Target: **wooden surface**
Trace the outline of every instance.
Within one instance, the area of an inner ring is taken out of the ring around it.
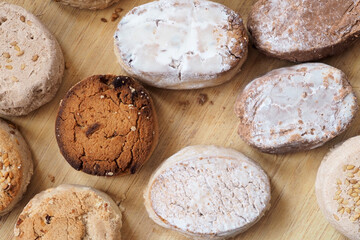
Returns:
[[[160,140],[157,148],[147,164],[136,175],[108,178],[92,176],[73,170],[59,152],[54,133],[54,123],[60,99],[73,84],[90,75],[111,73],[120,74],[124,73],[116,61],[113,51],[113,34],[119,19],[115,22],[110,21],[111,15],[115,8],[120,7],[124,9],[121,16],[134,7],[150,0],[121,0],[119,4],[105,10],[97,11],[80,10],[58,4],[49,0],[5,0],[8,2],[20,5],[37,15],[50,30],[54,33],[61,45],[65,56],[67,68],[61,87],[55,98],[48,104],[25,117],[8,118],[18,124],[32,151],[35,164],[34,174],[25,197],[13,211],[0,219],[0,239],[11,239],[13,235],[13,227],[19,214],[27,202],[37,193],[50,187],[54,187],[62,183],[72,183],[88,185],[105,191],[116,200],[126,197],[122,204],[125,209],[123,220],[122,236],[124,240],[165,239],[186,239],[178,233],[159,227],[149,219],[143,205],[143,190],[151,174],[162,161],[187,145],[200,144],[214,144],[235,148],[260,163],[271,178],[272,186],[271,210],[256,225],[236,238],[244,240],[275,239],[322,239],[326,240],[343,239],[324,219],[317,206],[314,188],[316,172],[322,158],[332,146],[352,136],[359,134],[360,115],[348,130],[340,136],[321,147],[315,150],[292,154],[278,155],[264,154],[246,145],[237,135],[238,120],[233,112],[234,101],[239,91],[253,79],[275,68],[293,64],[267,57],[250,47],[249,56],[240,73],[230,82],[217,87],[187,91],[176,91],[148,88],[154,99],[159,118]],[[342,69],[348,76],[359,97],[360,73],[360,46],[359,42],[339,56],[327,58],[323,62]],[[239,12],[246,21],[249,10],[254,1],[236,0],[220,0],[218,1]],[[204,105],[200,105],[197,99],[200,93],[207,94],[209,99]],[[103,23],[100,18],[106,18],[109,22]],[[51,176],[55,176],[55,181],[51,182]]]

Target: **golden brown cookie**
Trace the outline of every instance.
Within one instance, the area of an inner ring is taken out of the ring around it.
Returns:
[[[27,144],[20,133],[12,123],[0,119],[0,216],[10,212],[21,199],[30,181],[33,171],[33,164],[30,151]]]
[[[145,88],[132,78],[123,76],[103,75],[97,75],[88,78],[78,83],[69,90],[61,103],[56,121],[56,137],[61,153],[73,168],[89,174],[104,176],[110,176],[129,173],[135,173],[149,158],[158,142],[158,127],[156,114],[152,100]]]

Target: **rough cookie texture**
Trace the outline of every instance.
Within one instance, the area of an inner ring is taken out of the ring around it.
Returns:
[[[14,231],[15,239],[22,239],[31,240],[42,239],[75,240],[81,239],[88,240],[121,240],[121,235],[120,230],[122,226],[122,214],[115,202],[106,194],[95,189],[89,187],[78,185],[69,185],[65,184],[54,188],[48,189],[38,194],[27,204],[17,220]]]
[[[76,7],[82,9],[88,9],[93,10],[102,9],[106,8],[119,1],[120,0],[55,0],[53,1],[59,2],[65,5],[69,5],[73,7]]]
[[[0,42],[1,46],[0,53],[0,114],[17,116],[21,115],[25,115],[50,101],[55,95],[61,83],[64,69],[64,61],[62,52],[58,43],[55,38],[35,16],[21,7],[3,2],[0,2]]]
[[[310,149],[320,146],[341,133],[347,128],[353,119],[358,109],[356,97],[344,73],[336,68],[320,63],[309,63],[274,70],[248,84],[235,102],[235,111],[240,120],[239,133],[243,140],[264,152],[277,153]]]
[[[191,146],[183,149],[165,161],[152,176],[144,195],[145,199],[145,205],[150,217],[161,226],[179,231],[184,234],[197,239],[222,239],[233,236],[246,230],[261,218],[270,205],[270,184],[267,175],[256,163],[235,150],[213,146]]]
[[[30,181],[33,171],[33,164],[30,151],[26,143],[21,134],[17,129],[15,125],[9,122],[0,119],[0,216],[10,212],[21,199]]]
[[[209,1],[199,0],[160,0],[139,6],[130,11],[120,22],[115,33],[115,52],[122,67],[130,74],[147,84],[161,88],[180,89],[202,88],[220,84],[231,79],[240,69],[247,56],[248,48],[248,37],[242,19],[232,10],[220,4]]]
[[[318,170],[315,186],[316,194],[319,207],[322,212],[331,225],[351,240],[360,240],[360,170],[359,172],[360,165],[359,157],[360,155],[360,135],[347,140],[333,149],[324,157]]]
[[[249,16],[248,23],[248,28],[256,47],[267,55],[273,56],[291,61],[300,62],[320,59],[324,57],[340,53],[348,46],[357,39],[360,33],[360,0],[322,0],[318,1],[308,0],[299,1],[293,0],[259,0],[253,7]]]
[[[94,175],[110,176],[128,173],[135,173],[148,159],[156,146],[158,139],[158,127],[156,114],[152,100],[148,92],[138,83],[130,77],[107,75],[98,75],[87,78],[71,88],[61,102],[56,123],[56,136],[60,151],[73,168]]]

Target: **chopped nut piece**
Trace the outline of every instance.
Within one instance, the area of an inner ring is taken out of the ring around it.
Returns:
[[[21,64],[21,70],[24,70],[26,66],[25,64]]]
[[[34,62],[38,60],[39,56],[38,55],[34,55],[32,58],[32,62],[33,60]]]
[[[10,58],[11,57],[9,53],[5,52],[1,55],[4,56],[6,58]]]
[[[11,65],[7,65],[4,67],[10,70],[14,69],[13,68]]]
[[[19,80],[14,76],[11,77],[11,78],[13,82],[19,82]]]
[[[12,46],[16,46],[18,43],[15,41],[14,41],[9,44]]]
[[[15,55],[20,56],[24,55],[24,51],[20,50],[22,51],[20,51]]]
[[[24,16],[20,16],[20,20],[23,22],[25,22],[25,17]]]
[[[29,20],[27,20],[26,23],[30,26],[32,26],[32,22]]]

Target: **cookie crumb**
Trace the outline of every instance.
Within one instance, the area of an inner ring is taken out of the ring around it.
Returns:
[[[116,8],[115,11],[115,13],[119,13],[123,11],[123,9],[121,8]]]
[[[178,101],[178,104],[183,107],[181,108],[184,110],[186,110],[187,106],[191,104],[190,103],[187,99],[186,101]]]
[[[107,22],[108,22],[106,18],[101,18],[101,21],[106,23]]]
[[[115,11],[113,14],[112,12],[111,19],[112,23],[113,22],[117,20],[119,17],[119,13],[118,15]]]
[[[208,100],[208,98],[207,94],[201,93],[200,93],[197,99],[197,100],[200,105],[204,105]]]
[[[50,180],[50,182],[54,183],[55,181],[55,176],[49,174],[48,177]]]
[[[107,172],[106,175],[109,176],[113,176],[115,174],[112,172]]]
[[[212,105],[214,105],[214,102],[212,101],[208,102]]]
[[[130,131],[136,131],[136,127],[134,126],[133,125],[130,129],[132,130]]]

